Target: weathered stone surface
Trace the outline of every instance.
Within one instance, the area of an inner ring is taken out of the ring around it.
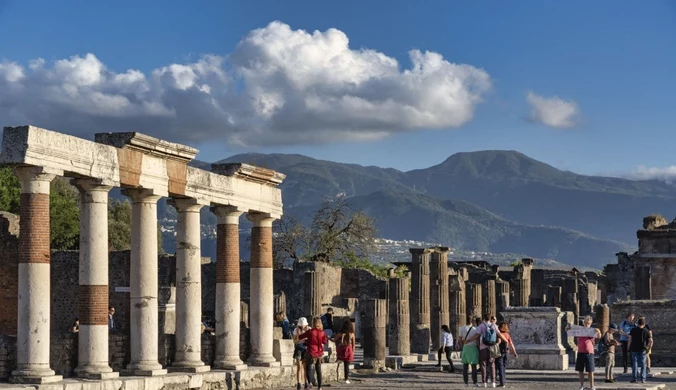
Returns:
[[[450,315],[449,311],[450,307],[449,300],[448,277],[448,260],[447,255],[450,248],[444,247],[436,247],[431,249],[430,274],[430,323],[432,347],[433,350],[439,350],[441,339],[441,325],[449,325],[450,321]]]
[[[388,323],[389,331],[389,353],[392,355],[410,355],[410,308],[409,295],[410,277],[403,278],[392,278],[389,282],[389,319]]]
[[[363,337],[362,342],[364,353],[364,364],[369,367],[376,368],[384,367],[385,363],[386,349],[386,334],[387,312],[387,300],[381,299],[367,300],[360,303],[361,323]]]
[[[412,283],[410,300],[411,324],[411,352],[416,353],[425,354],[429,353],[431,336],[430,329],[430,250],[421,248],[410,248],[409,250],[412,255],[411,271]]]
[[[482,305],[483,301],[482,294],[482,285],[479,284],[467,283],[466,293],[467,301],[467,314],[473,318],[476,317],[483,318],[483,310]]]

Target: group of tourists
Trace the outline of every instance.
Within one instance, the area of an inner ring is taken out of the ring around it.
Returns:
[[[469,325],[459,328],[457,348],[461,350],[461,360],[463,367],[463,380],[466,387],[470,387],[469,378],[469,371],[471,367],[472,383],[475,387],[488,387],[490,382],[491,387],[505,387],[506,377],[507,355],[511,353],[515,359],[518,355],[515,346],[509,334],[509,325],[505,322],[497,323],[496,317],[488,313],[482,318],[469,318]],[[439,351],[439,366],[441,366],[442,348],[450,364],[450,372],[455,371],[450,355],[452,339],[448,326],[444,325],[442,337],[444,344]],[[481,384],[478,383],[478,366],[480,367],[481,375]]]
[[[600,340],[598,344],[598,351],[605,363],[605,383],[614,383],[615,379],[613,372],[615,365],[615,357],[616,347],[621,346],[623,357],[624,374],[628,372],[628,363],[631,359],[632,373],[631,383],[645,383],[650,369],[650,355],[653,343],[652,333],[644,315],[639,317],[635,323],[635,313],[629,313],[619,326],[615,324],[610,324],[607,332],[602,335],[599,329],[595,329],[595,336],[577,337],[578,351],[575,370],[579,372],[580,390],[595,390],[594,380],[595,362],[595,340]],[[584,320],[584,326],[590,328],[593,322],[592,316],[587,316]],[[590,388],[584,388],[585,372],[587,371]],[[619,342],[614,336],[619,333],[620,337]]]
[[[322,364],[324,360],[324,349],[330,339],[336,346],[336,356],[338,364],[336,368],[336,377],[341,363],[343,364],[345,383],[349,384],[349,374],[350,364],[354,359],[354,354],[356,339],[354,325],[350,320],[345,321],[338,333],[333,334],[333,311],[330,307],[325,314],[320,317],[313,318],[311,328],[306,317],[300,317],[292,334],[292,338],[295,345],[293,354],[296,365],[297,390],[311,388],[315,381],[319,390],[322,390]]]

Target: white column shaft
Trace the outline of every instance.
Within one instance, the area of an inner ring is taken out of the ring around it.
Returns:
[[[217,350],[219,354],[216,359],[220,368],[228,368],[243,364],[240,355],[240,332],[241,308],[240,303],[241,291],[241,287],[240,283],[219,283],[216,287],[216,306],[222,308],[222,315],[216,325],[216,334],[223,336],[217,338]]]
[[[251,293],[250,302],[250,308],[251,360],[252,364],[266,363],[270,362],[273,352],[273,331],[274,323],[273,302],[274,298],[273,293],[273,272],[272,268],[252,268],[250,275],[250,289]]]

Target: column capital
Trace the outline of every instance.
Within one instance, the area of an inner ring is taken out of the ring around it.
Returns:
[[[210,208],[210,211],[215,214],[218,218],[217,224],[231,224],[235,225],[239,224],[239,218],[245,211],[236,206],[228,205],[219,205]]]
[[[162,197],[154,193],[153,189],[139,188],[122,188],[122,195],[129,197],[133,203],[155,203]]]
[[[104,185],[101,180],[93,178],[84,178],[80,179],[72,179],[70,183],[79,190],[82,203],[108,203],[108,194],[112,187],[113,186]]]
[[[193,198],[169,198],[166,203],[173,207],[179,212],[199,212],[204,206],[204,204]]]
[[[14,170],[21,183],[21,193],[50,194],[50,182],[59,174],[41,167],[16,167]]]
[[[255,227],[272,227],[272,223],[276,218],[272,216],[272,215],[268,213],[254,212],[248,212],[247,215],[247,219],[253,223]]]

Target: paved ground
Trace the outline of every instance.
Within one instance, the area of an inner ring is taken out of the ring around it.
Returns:
[[[466,389],[459,374],[442,373],[429,366],[407,369],[373,375],[356,372],[352,375],[351,384],[335,383],[323,386],[327,389],[354,389],[377,390],[412,389],[444,389]],[[507,375],[508,381],[506,388],[524,390],[579,390],[577,375],[574,371],[562,372],[510,370]],[[650,390],[665,389],[676,390],[676,377],[671,370],[665,370],[663,375],[658,375],[648,379],[648,383],[643,385],[629,384],[630,377],[626,375],[616,374],[617,383],[613,384],[603,383],[603,376],[600,383],[596,383],[596,389],[631,390],[639,389]]]

